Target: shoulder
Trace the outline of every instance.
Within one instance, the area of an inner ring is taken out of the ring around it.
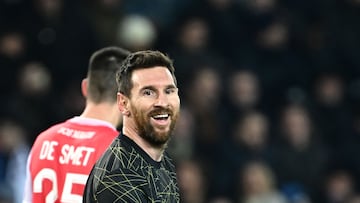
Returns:
[[[165,153],[164,151],[163,164],[164,166],[167,170],[171,171],[175,171],[175,165],[173,160],[166,151]]]
[[[137,176],[138,178],[143,175],[142,168],[149,166],[140,155],[130,146],[125,143],[118,137],[113,140],[111,144],[97,161],[94,168],[94,176],[99,176],[96,178],[102,179],[107,176],[113,176],[117,178],[123,178],[121,177],[127,178],[127,176]]]
[[[93,173],[94,178],[93,179],[93,183],[96,189],[95,195],[98,202],[147,202],[147,198],[146,191],[149,186],[146,178],[140,175],[135,171],[128,168],[119,168],[115,170],[109,171],[104,171],[103,169],[95,167],[95,173]],[[96,174],[96,171],[101,172]]]

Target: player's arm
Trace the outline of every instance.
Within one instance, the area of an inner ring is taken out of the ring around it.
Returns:
[[[147,182],[145,178],[137,174],[133,171],[127,170],[116,170],[109,174],[105,175],[103,179],[100,181],[95,195],[98,202],[100,203],[115,202],[119,203],[121,202],[138,203],[149,202],[148,195],[146,191],[149,187]]]

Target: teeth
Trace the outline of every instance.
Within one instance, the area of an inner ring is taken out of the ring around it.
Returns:
[[[166,118],[170,115],[167,114],[164,114],[160,115],[152,116],[155,118]]]

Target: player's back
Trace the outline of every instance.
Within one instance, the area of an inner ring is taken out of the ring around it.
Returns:
[[[115,128],[108,123],[99,120],[76,117],[59,124],[48,129],[39,135],[35,142],[29,157],[28,168],[31,178],[30,185],[26,189],[26,195],[32,195],[32,203],[50,202],[69,203],[82,202],[82,196],[85,184],[92,167],[96,161],[103,153],[113,140],[118,134]]]

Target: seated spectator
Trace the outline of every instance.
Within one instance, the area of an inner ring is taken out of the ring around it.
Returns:
[[[305,194],[309,194],[311,201],[317,202],[315,200],[318,196],[320,189],[321,176],[327,166],[328,155],[326,149],[319,140],[313,125],[310,114],[304,106],[296,104],[290,104],[284,108],[280,118],[280,126],[278,139],[280,140],[275,144],[272,165],[279,180],[280,186],[286,188],[290,186],[295,186],[302,189]]]
[[[288,203],[284,195],[279,191],[277,187],[276,178],[271,169],[267,164],[261,162],[253,161],[255,162],[250,162],[246,164],[240,173],[240,192],[237,194],[241,194],[238,198],[239,202],[246,203]]]

